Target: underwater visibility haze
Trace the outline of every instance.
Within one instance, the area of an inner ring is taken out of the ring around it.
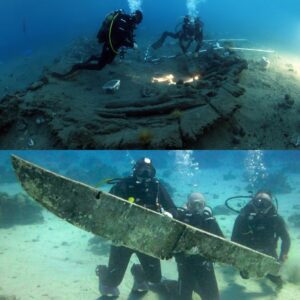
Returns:
[[[148,35],[160,34],[165,28],[171,30],[176,26],[179,18],[187,14],[198,15],[203,19],[207,30],[220,35],[225,34],[225,38],[234,37],[251,39],[256,42],[261,41],[267,44],[285,47],[286,51],[296,52],[300,51],[300,25],[299,16],[300,6],[299,1],[295,0],[282,1],[278,0],[268,0],[264,1],[254,0],[246,0],[242,1],[232,0],[177,0],[153,1],[149,0],[133,1],[120,0],[112,1],[106,1],[92,0],[88,1],[76,0],[49,1],[23,0],[14,0],[8,1],[2,0],[0,6],[1,15],[0,44],[0,59],[2,63],[19,55],[25,55],[36,49],[46,47],[64,46],[65,42],[80,35],[94,35],[98,28],[104,15],[112,10],[121,8],[127,10],[142,9],[145,14],[145,19],[141,31]]]
[[[0,125],[1,149],[192,149],[298,149],[300,145],[299,117],[300,49],[300,5],[298,0],[243,0],[168,0],[164,1],[136,0],[96,1],[66,0],[58,1],[12,0],[0,2],[0,100],[1,116]]]
[[[0,162],[1,175],[0,184],[0,259],[1,272],[0,295],[12,296],[8,299],[97,299],[100,295],[98,288],[98,278],[94,272],[97,265],[107,265],[111,242],[81,229],[54,215],[30,198],[18,183],[11,164],[11,153],[59,174],[108,192],[113,185],[108,183],[110,179],[128,177],[135,173],[136,161],[144,157],[149,158],[156,170],[156,177],[164,187],[177,207],[185,207],[189,193],[200,192],[205,196],[207,208],[211,209],[226,239],[230,240],[234,223],[240,210],[245,207],[257,191],[266,190],[273,194],[273,204],[278,215],[282,216],[287,226],[287,230],[291,238],[291,247],[280,272],[283,281],[281,285],[266,278],[256,278],[242,279],[238,270],[223,264],[215,263],[215,270],[221,299],[278,299],[293,300],[298,299],[300,294],[299,235],[299,221],[300,205],[299,201],[300,165],[299,152],[273,151],[94,151],[39,151],[35,152],[17,151],[1,151]],[[130,269],[139,260],[133,255],[123,281],[119,287],[120,295],[119,299],[136,299],[132,293],[133,279]],[[178,273],[175,259],[161,262],[163,276],[175,284],[178,277]],[[142,299],[171,299],[170,296],[151,288],[149,292],[144,295]],[[198,294],[194,293],[193,299],[200,299]],[[80,199],[83,206],[87,199]],[[139,224],[131,224],[132,230]],[[111,219],[110,226],[117,222]],[[277,251],[279,256],[281,239]],[[69,221],[72,214],[69,210]]]

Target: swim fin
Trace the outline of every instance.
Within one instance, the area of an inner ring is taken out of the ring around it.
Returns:
[[[109,286],[104,283],[106,277],[107,271],[107,267],[103,265],[99,265],[96,269],[96,274],[99,278],[99,290],[102,296],[107,297],[115,298],[119,297],[120,293],[118,287]]]
[[[134,264],[131,269],[131,272],[134,278],[134,282],[132,290],[132,292],[139,293],[144,293],[148,291],[149,290],[149,286],[145,276],[144,271],[141,265],[137,264]]]

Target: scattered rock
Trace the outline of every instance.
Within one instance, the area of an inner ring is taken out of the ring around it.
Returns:
[[[28,196],[21,193],[11,196],[5,193],[0,193],[0,227],[8,228],[17,225],[24,225],[37,223],[41,223],[44,219],[42,213],[42,208],[32,201]]]
[[[271,63],[269,59],[265,57],[262,57],[258,64],[261,70],[265,71],[269,68]]]
[[[223,175],[223,180],[225,181],[229,181],[234,180],[238,177],[231,172],[233,171],[229,171],[228,173]]]
[[[95,254],[96,255],[107,255],[109,252],[111,243],[97,236],[93,236],[95,237],[90,238],[88,242],[88,250]]]
[[[224,205],[218,205],[213,208],[213,214],[216,215],[231,215],[235,214],[234,212],[229,209]]]

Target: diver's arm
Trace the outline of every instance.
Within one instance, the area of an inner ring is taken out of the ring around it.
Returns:
[[[127,47],[128,48],[134,48],[134,46],[136,42],[134,38],[134,35],[132,31],[131,32],[127,34],[127,35],[124,39],[123,46]]]
[[[116,184],[111,188],[109,193],[113,195],[117,196],[123,199],[127,200],[127,188],[126,184],[124,180],[122,180]]]
[[[244,226],[244,219],[240,214],[236,219],[235,221],[233,230],[231,238],[232,241],[238,243],[242,243],[242,229]]]
[[[282,217],[278,216],[278,234],[281,240],[281,250],[279,260],[283,262],[287,259],[287,256],[290,248],[291,242],[290,236],[287,229],[284,219]]]
[[[185,215],[186,211],[187,210],[181,207],[179,207],[177,208],[176,219],[183,222]]]

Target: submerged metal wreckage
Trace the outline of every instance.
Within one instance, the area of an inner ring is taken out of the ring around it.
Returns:
[[[273,258],[193,227],[132,203],[108,193],[103,192],[89,186],[51,172],[24,160],[16,156],[12,156],[13,167],[25,191],[34,199],[54,214],[76,226],[110,240],[115,244],[127,247],[161,259],[171,258],[174,254],[183,252],[192,255],[201,255],[210,260],[230,265],[242,271],[246,271],[253,276],[263,276],[268,273],[277,275],[281,265]]]

